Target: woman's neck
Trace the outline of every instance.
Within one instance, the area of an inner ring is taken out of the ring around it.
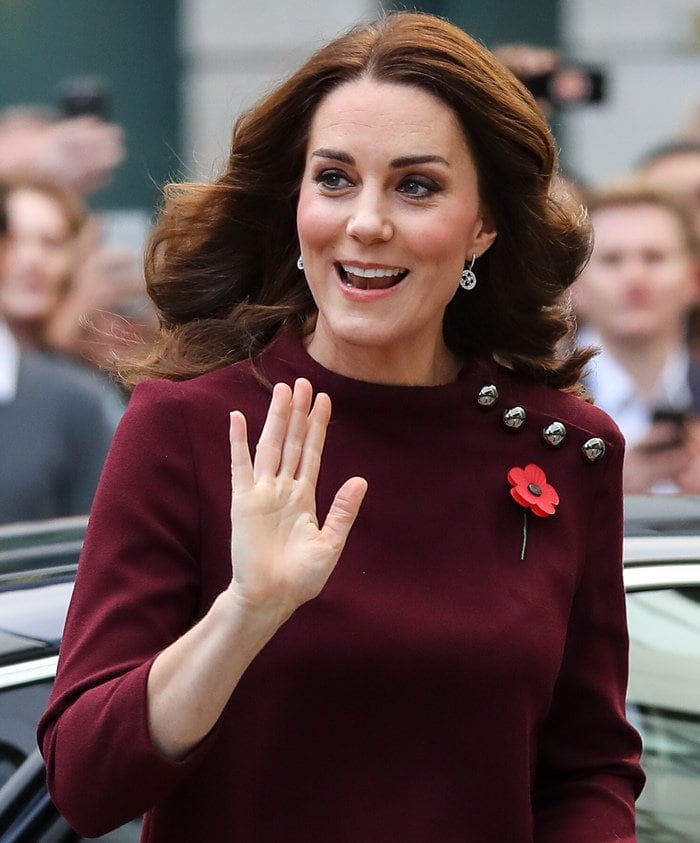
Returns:
[[[444,344],[420,354],[411,348],[403,351],[393,347],[370,346],[341,341],[330,344],[319,339],[315,332],[310,332],[304,339],[307,353],[326,369],[349,378],[368,382],[404,386],[438,386],[456,381],[464,363]]]

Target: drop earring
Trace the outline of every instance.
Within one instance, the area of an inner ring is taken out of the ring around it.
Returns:
[[[460,278],[460,285],[464,290],[470,291],[474,289],[477,283],[477,279],[473,269],[475,261],[475,254],[473,254],[470,266],[464,269]]]
[[[303,271],[304,269],[304,264],[302,255],[300,254],[297,260],[296,264],[299,271]]]

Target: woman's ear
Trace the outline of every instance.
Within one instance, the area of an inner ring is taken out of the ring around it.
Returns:
[[[493,216],[487,209],[482,209],[480,223],[469,255],[468,260],[471,258],[471,254],[476,254],[477,258],[482,256],[488,250],[495,240],[497,236],[497,232]]]

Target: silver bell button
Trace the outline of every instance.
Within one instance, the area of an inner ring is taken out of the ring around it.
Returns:
[[[506,410],[503,415],[503,424],[510,430],[515,431],[520,429],[526,421],[527,415],[524,409],[520,405]]]
[[[600,438],[594,437],[587,440],[583,445],[581,450],[583,455],[588,461],[593,462],[597,461],[602,458],[606,450],[605,442]]]
[[[561,422],[555,421],[544,427],[542,434],[544,442],[552,447],[556,447],[560,446],[566,437],[567,433],[565,425]]]
[[[499,397],[497,387],[491,383],[490,385],[486,385],[481,388],[478,395],[477,402],[482,408],[490,408],[496,403]]]

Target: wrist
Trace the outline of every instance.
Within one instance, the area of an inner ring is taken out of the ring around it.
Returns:
[[[261,649],[264,645],[286,621],[292,613],[275,604],[269,603],[260,604],[252,602],[239,593],[234,582],[224,591],[218,595],[211,607],[210,614],[212,621],[229,635],[233,636],[239,645],[243,644],[245,649],[251,652]]]

